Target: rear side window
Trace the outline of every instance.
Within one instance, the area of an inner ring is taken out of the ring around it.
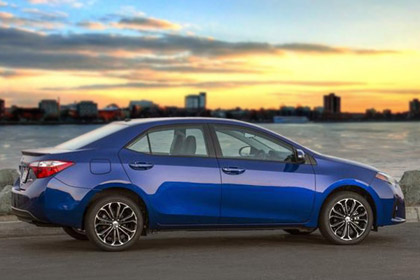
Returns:
[[[189,126],[175,126],[177,127],[163,128],[159,129],[159,128],[150,130],[130,144],[127,148],[134,151],[149,154],[156,155],[179,156],[193,156],[208,157],[208,152],[203,130],[201,127]]]
[[[61,149],[70,150],[75,150],[80,149],[100,139],[110,135],[127,127],[127,126],[120,124],[108,124],[84,134],[56,146],[56,147]]]

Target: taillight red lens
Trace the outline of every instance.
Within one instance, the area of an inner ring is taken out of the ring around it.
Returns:
[[[68,161],[47,160],[49,161],[40,161],[32,162],[29,166],[33,171],[36,177],[39,178],[44,178],[50,176],[59,172],[73,165],[75,163]]]

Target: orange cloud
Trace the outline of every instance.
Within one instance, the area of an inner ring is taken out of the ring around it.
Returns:
[[[84,21],[77,24],[77,25],[84,28],[92,30],[102,30],[106,29],[106,26],[103,24],[99,22]]]
[[[148,30],[177,30],[181,29],[181,25],[165,20],[148,17],[133,17],[131,18],[122,18],[120,21],[111,23],[111,27],[122,29],[141,30],[139,31]]]
[[[5,19],[9,19],[14,17],[13,14],[5,12],[0,12],[0,18]]]

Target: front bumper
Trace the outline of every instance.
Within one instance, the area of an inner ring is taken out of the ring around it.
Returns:
[[[392,185],[380,180],[376,179],[372,182],[372,186],[374,190],[375,190],[379,197],[377,208],[377,225],[382,226],[398,224],[404,223],[406,220],[405,205],[404,196],[400,187],[398,184]]]

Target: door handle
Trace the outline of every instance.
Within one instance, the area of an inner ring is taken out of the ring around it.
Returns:
[[[151,163],[141,162],[131,162],[133,163],[129,163],[129,165],[132,169],[137,170],[146,170],[150,169],[155,165]]]
[[[236,167],[223,167],[222,170],[225,173],[231,175],[237,175],[241,174],[245,172],[245,169],[240,168]]]

